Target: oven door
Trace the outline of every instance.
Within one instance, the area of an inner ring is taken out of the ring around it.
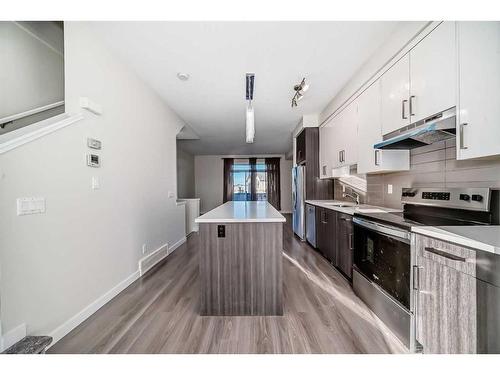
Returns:
[[[402,229],[385,225],[355,217],[353,220],[354,224],[354,265],[357,270],[374,283],[378,285],[407,309],[410,310],[410,289],[411,267],[411,256],[410,233]]]

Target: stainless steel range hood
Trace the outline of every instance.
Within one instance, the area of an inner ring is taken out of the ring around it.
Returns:
[[[407,150],[431,144],[437,142],[455,137],[456,133],[456,109],[454,107],[443,112],[400,129],[388,134],[383,137],[383,141],[374,145],[374,149],[392,149]]]

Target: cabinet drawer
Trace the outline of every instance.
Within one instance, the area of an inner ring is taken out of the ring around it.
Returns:
[[[415,240],[417,258],[426,258],[430,260],[446,266],[471,276],[476,276],[476,253],[474,250],[456,245],[443,241],[417,234]]]

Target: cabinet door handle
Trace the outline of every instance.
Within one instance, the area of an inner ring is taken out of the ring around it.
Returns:
[[[469,124],[467,123],[464,123],[460,124],[460,149],[467,149],[467,146],[464,145],[464,127]]]
[[[466,262],[466,258],[450,254],[442,250],[437,249],[430,247],[425,247],[424,250],[430,253],[432,253],[436,255],[441,256],[448,259],[461,262]]]
[[[409,100],[402,100],[402,119],[408,119],[408,116],[407,118],[405,111],[406,113],[405,108],[405,103],[409,102],[407,101]]]
[[[343,158],[342,162],[345,162],[345,150],[343,150]]]
[[[326,176],[326,165],[323,165],[322,168],[322,174]]]
[[[353,250],[353,233],[349,234],[349,249],[352,250]]]
[[[379,158],[380,154],[380,150],[375,150],[374,153],[374,164],[377,166],[381,165],[380,164],[380,160]]]
[[[419,267],[415,265],[413,267],[413,289],[415,290],[419,290],[420,283],[419,276]]]
[[[415,99],[415,96],[413,95],[411,96],[410,97],[409,104],[409,108],[410,116],[415,116],[415,113],[413,113],[413,99]]]

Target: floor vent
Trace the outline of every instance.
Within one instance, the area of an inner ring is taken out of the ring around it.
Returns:
[[[142,276],[159,262],[165,258],[168,254],[168,243],[156,250],[150,254],[139,260],[139,266],[140,276]]]

